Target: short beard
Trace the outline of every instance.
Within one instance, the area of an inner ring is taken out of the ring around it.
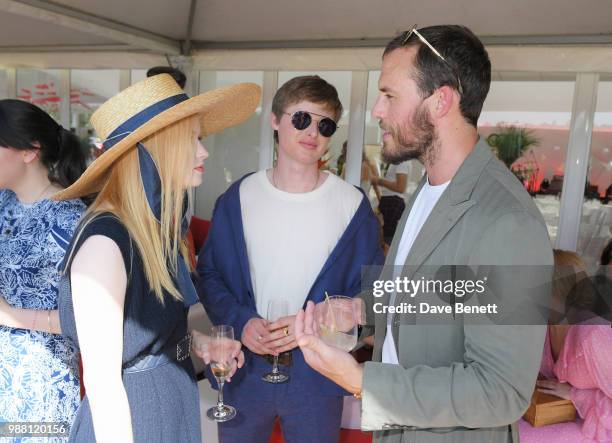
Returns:
[[[437,142],[438,139],[435,127],[431,121],[425,108],[420,108],[416,110],[412,120],[410,138],[403,133],[404,128],[396,127],[390,128],[395,144],[396,149],[392,152],[383,148],[381,155],[384,162],[392,164],[398,164],[408,160],[417,159],[425,165],[433,164],[437,158],[438,151]]]

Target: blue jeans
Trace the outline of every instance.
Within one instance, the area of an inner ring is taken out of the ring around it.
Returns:
[[[298,391],[291,389],[292,379],[283,384],[271,384],[261,380],[260,370],[246,375],[237,387],[228,383],[224,388],[224,402],[237,408],[237,417],[227,422],[219,423],[219,443],[268,443],[273,429],[275,419],[279,417],[283,436],[286,443],[338,443],[340,434],[343,400],[342,396],[327,396],[319,395],[315,392]],[[267,365],[267,371],[271,371],[271,365]],[[283,372],[284,366],[279,366]]]

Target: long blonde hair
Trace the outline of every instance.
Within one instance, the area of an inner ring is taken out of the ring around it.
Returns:
[[[178,260],[183,259],[191,271],[192,267],[187,246],[182,236],[181,225],[185,195],[190,209],[192,204],[192,196],[187,184],[188,177],[192,168],[196,149],[193,133],[194,120],[199,117],[191,117],[175,123],[142,140],[142,144],[147,148],[157,167],[161,183],[161,221],[157,221],[147,201],[140,173],[137,149],[131,149],[113,165],[105,184],[100,192],[85,214],[79,233],[99,213],[110,212],[117,216],[125,226],[136,244],[141,256],[147,281],[158,299],[164,303],[164,290],[175,299],[182,300],[182,296],[171,276],[177,274]]]

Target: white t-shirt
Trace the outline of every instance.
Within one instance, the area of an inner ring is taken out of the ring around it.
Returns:
[[[315,280],[327,259],[352,219],[361,202],[362,195],[356,188],[332,174],[328,174],[326,179],[316,190],[305,193],[292,193],[281,191],[273,186],[264,170],[247,177],[240,185],[240,199],[243,225],[253,289],[258,313],[265,319],[270,299],[282,298],[288,300],[290,316],[301,309]]]
[[[389,165],[386,173],[384,179],[394,182],[396,181],[396,174],[405,174],[408,179],[409,172],[411,168],[411,164],[410,159],[397,165],[393,164]],[[386,187],[380,186],[382,196],[397,196],[401,198],[405,197],[405,193],[400,193],[387,189]]]
[[[411,248],[415,240],[434,207],[450,182],[451,181],[435,186],[431,186],[427,181],[421,189],[411,209],[399,244],[397,253],[394,264],[394,272],[393,279],[400,276],[401,270],[405,263]],[[392,315],[388,315],[387,320],[387,329],[382,351],[382,362],[397,364],[399,363],[392,332],[392,324],[391,326]],[[393,306],[395,299],[395,293],[390,296],[389,304]]]

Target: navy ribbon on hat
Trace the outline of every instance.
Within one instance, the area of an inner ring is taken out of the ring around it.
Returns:
[[[110,133],[103,145],[106,151],[111,148],[152,118],[189,98],[186,94],[178,94],[162,100],[144,109],[127,120]],[[138,157],[141,177],[148,204],[157,221],[161,224],[161,181],[157,167],[149,152],[141,143],[137,143]],[[199,300],[186,264],[182,257],[177,257],[177,267],[176,274],[171,273],[183,298],[184,304],[188,307],[198,302]],[[187,233],[188,223],[186,215],[186,204],[184,204],[181,225],[181,232],[184,237]]]
[[[156,165],[148,150],[141,143],[137,143],[138,155],[141,176],[147,201],[157,221],[161,224],[161,182]],[[177,261],[178,268],[177,274],[173,276],[180,292],[183,297],[184,303],[187,307],[197,303],[199,300],[183,257],[178,256]],[[186,214],[187,204],[187,200],[185,198],[183,208],[183,212],[181,224],[181,231],[183,236],[187,235],[188,226],[188,222]]]
[[[187,94],[181,93],[159,101],[143,110],[131,117],[111,132],[103,143],[104,150],[107,150],[111,148],[116,144],[145,123],[154,117],[163,112],[180,103],[189,99]]]

